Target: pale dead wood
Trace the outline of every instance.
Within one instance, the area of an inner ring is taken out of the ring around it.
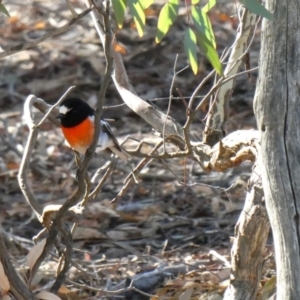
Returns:
[[[27,123],[29,130],[29,135],[27,141],[22,158],[20,168],[18,173],[18,177],[19,185],[24,196],[26,200],[31,207],[34,211],[39,220],[42,213],[42,209],[38,203],[31,189],[28,184],[27,179],[27,174],[32,153],[38,134],[38,128],[32,113],[33,103],[35,96],[31,95],[27,97],[24,106],[24,117]]]
[[[54,110],[57,109],[57,108],[63,101],[67,96],[75,87],[76,86],[71,86],[71,87],[67,89],[67,90],[61,98],[52,106],[48,109],[44,116],[38,124],[37,127],[40,127],[43,123],[48,117],[50,115],[51,115]]]
[[[209,150],[208,154],[210,158],[208,161],[204,161],[203,164],[206,170],[213,170],[221,172],[239,165],[244,161],[249,160],[254,162],[256,158],[256,145],[260,137],[259,131],[254,130],[238,130],[226,136],[223,140],[219,142],[213,147]]]
[[[232,270],[230,278],[230,284],[225,293],[224,300],[250,300],[255,299],[258,287],[261,277],[263,261],[263,257],[270,227],[263,197],[263,191],[261,179],[261,172],[258,161],[254,166],[252,174],[249,183],[244,207],[237,224],[236,224],[231,253],[232,256],[231,261]]]
[[[32,101],[33,101],[33,106],[37,108],[39,110],[44,114],[45,114],[51,109],[52,105],[47,104],[43,99],[35,97]],[[51,113],[48,113],[48,119],[54,124],[59,127],[60,127],[60,122],[56,117],[58,114],[59,113],[58,108],[54,108],[54,109],[49,112]]]

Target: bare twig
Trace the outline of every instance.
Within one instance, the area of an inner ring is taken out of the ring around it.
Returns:
[[[31,95],[27,97],[24,106],[24,117],[27,123],[29,130],[29,134],[22,158],[18,175],[18,179],[19,185],[24,196],[27,201],[34,211],[37,216],[39,220],[42,214],[42,208],[38,203],[28,184],[27,179],[27,174],[29,166],[30,161],[32,156],[32,152],[38,135],[38,128],[32,114],[32,110],[33,102],[36,96]]]
[[[237,73],[227,78],[228,77],[223,77],[219,79],[219,80],[211,89],[205,96],[197,106],[195,110],[195,112],[196,112],[203,108],[204,105],[210,96],[220,87],[224,84],[241,75],[244,74],[254,71],[258,69],[258,67],[255,67],[255,68]]]
[[[198,97],[196,96],[201,89],[210,78],[216,74],[215,69],[213,69],[201,82],[194,91],[190,99],[187,112],[187,116],[189,116],[190,112],[192,112],[192,108],[194,103],[194,100]],[[223,63],[230,53],[229,49],[226,48],[223,52],[221,58],[221,62]],[[206,104],[207,99],[203,104],[203,105]]]
[[[74,19],[75,19],[79,16],[78,15],[70,2],[70,0],[65,0],[70,11]]]
[[[95,199],[95,197],[96,197],[103,186],[107,179],[109,177],[113,170],[114,165],[114,161],[110,161],[105,167],[106,171],[97,185],[91,193],[89,194],[88,199]],[[84,204],[86,203],[81,203],[82,206],[86,205]],[[97,172],[98,173],[99,169]],[[103,168],[102,169],[103,171]]]
[[[227,78],[228,77],[223,77],[218,80],[218,81],[202,99],[200,103],[197,106],[194,111],[189,114],[186,122],[184,126],[183,127],[184,130],[189,128],[197,112],[202,109],[212,95],[224,84],[243,74],[245,74],[254,71],[258,69],[258,67],[256,67],[249,70],[243,71],[239,73],[237,73]]]
[[[73,251],[73,243],[72,236],[70,232],[63,223],[64,222],[61,222],[60,227],[60,232],[62,233],[62,237],[65,245],[65,250],[63,254],[60,258],[64,261],[62,270],[59,272],[53,285],[51,288],[51,292],[56,293],[65,280],[65,276],[68,271],[71,264],[71,260]]]
[[[171,107],[173,96],[173,89],[176,77],[179,74],[183,71],[187,69],[190,66],[187,66],[178,71],[176,71],[177,62],[178,58],[178,54],[177,53],[175,60],[173,70],[173,76],[169,92],[169,101],[167,111],[165,118],[165,122],[163,124],[162,134],[163,138],[163,148],[164,154],[166,151],[165,139],[166,133],[166,123],[169,117]]]
[[[76,86],[71,86],[56,103],[52,106],[51,107],[45,114],[44,116],[38,124],[37,126],[40,127],[47,118],[51,115],[55,108],[57,108],[67,96],[75,87]]]
[[[99,182],[92,192],[89,194],[85,194],[85,195],[79,205],[81,206],[79,207],[85,207],[87,204],[88,200],[92,199],[96,199],[95,198],[98,194],[106,181],[111,174],[113,170],[115,162],[113,158],[112,160],[108,162],[105,166],[98,170],[97,169],[97,173],[100,173],[100,171],[106,170],[105,174],[104,174]],[[71,229],[71,232],[72,236],[74,235],[77,227],[77,223],[74,223]],[[97,177],[97,174],[95,174],[94,177]],[[86,190],[89,191],[89,189]]]
[[[191,97],[190,98],[188,108],[187,114],[188,116],[191,111],[192,113],[192,107],[197,94],[209,79],[215,74],[215,70],[212,70],[201,82],[194,91]]]
[[[210,250],[209,253],[209,255],[211,255],[215,257],[224,263],[225,267],[230,268],[231,268],[231,264],[230,263],[224,256],[220,255],[217,251],[213,250]]]
[[[176,69],[178,57],[178,54],[176,54],[176,56],[173,69],[173,76],[169,92],[169,101],[166,116],[165,121],[163,125],[162,135],[163,137],[163,151],[165,154],[166,150],[165,137],[165,133],[166,123],[170,113],[171,106],[173,94],[173,88],[176,77]]]
[[[125,184],[124,185],[118,194],[111,202],[115,202],[116,201],[123,196],[134,181],[134,176],[137,176],[140,171],[149,163],[150,163],[152,159],[149,157],[144,157],[141,161],[136,167],[133,171],[133,174],[131,174],[124,180]],[[150,153],[150,155],[154,153],[162,146],[163,142],[161,141],[162,142],[158,143]]]

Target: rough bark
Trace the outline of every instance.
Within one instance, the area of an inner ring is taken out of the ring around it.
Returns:
[[[256,163],[253,169],[252,175],[249,181],[248,190],[244,207],[237,224],[235,228],[235,232],[233,242],[231,263],[232,269],[230,280],[230,284],[225,293],[224,300],[251,300],[255,298],[260,280],[263,260],[263,256],[269,231],[269,223],[267,214],[263,200],[263,192],[260,173],[260,168],[258,163]]]
[[[262,42],[259,77],[254,106],[257,119],[258,128],[261,134],[262,181],[266,200],[266,205],[273,233],[277,271],[277,300],[300,299],[299,269],[300,271],[299,223],[300,201],[300,187],[299,183],[300,173],[299,145],[300,141],[300,107],[299,102],[300,82],[300,50],[299,46],[300,36],[300,0],[266,0],[266,6],[270,11],[274,11],[275,22],[263,20],[262,31]]]

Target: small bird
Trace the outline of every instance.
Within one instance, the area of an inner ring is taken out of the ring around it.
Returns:
[[[95,127],[94,122],[94,117],[95,111],[84,101],[78,98],[67,98],[60,104],[59,111],[57,118],[61,120],[61,128],[66,140],[73,149],[82,154],[84,154],[93,141]],[[99,151],[108,150],[116,155],[123,160],[127,160],[130,156],[121,147],[113,133],[108,123],[101,118],[101,129],[96,150],[97,152]]]

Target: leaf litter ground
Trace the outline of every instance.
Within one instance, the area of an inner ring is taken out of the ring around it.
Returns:
[[[130,171],[129,165],[118,162],[112,175],[107,181],[98,197],[89,203],[83,213],[74,237],[74,260],[65,285],[60,294],[61,298],[76,299],[116,299],[120,295],[127,299],[149,299],[148,293],[165,299],[222,299],[222,294],[228,283],[230,271],[230,239],[244,202],[247,184],[251,171],[251,163],[245,163],[238,168],[222,173],[205,173],[200,166],[191,160],[177,159],[168,162],[155,161],[143,169],[138,178],[140,182],[132,186],[118,201],[110,203],[123,186],[123,182]],[[17,181],[17,174],[28,133],[22,114],[23,101],[31,93],[53,104],[70,85],[77,85],[73,95],[87,100],[91,105],[95,104],[105,66],[102,49],[88,15],[65,33],[50,39],[36,47],[13,55],[1,60],[0,143],[0,218],[9,250],[15,265],[23,273],[26,254],[33,246],[32,237],[42,229],[20,191]],[[177,69],[185,67],[187,63],[183,48],[182,41],[185,30],[186,9],[180,10],[180,16],[170,32],[160,45],[154,44],[155,28],[159,6],[155,5],[148,15],[145,36],[139,39],[130,19],[128,16],[123,29],[117,32],[118,48],[122,52],[128,74],[139,96],[148,100],[156,99],[155,104],[166,112],[175,56],[179,54]],[[28,180],[37,199],[44,206],[51,204],[61,204],[76,190],[75,167],[72,151],[66,147],[60,129],[47,121],[41,129],[36,147],[31,160],[31,171],[28,175]],[[61,1],[31,1],[15,1],[7,6],[12,17],[0,19],[1,44],[3,49],[40,36],[65,24],[70,18],[70,13]],[[249,129],[255,127],[252,105],[256,74],[253,73],[250,81],[245,77],[238,78],[230,107],[231,116],[226,129],[228,133],[238,129]],[[104,109],[104,117],[114,119],[111,125],[119,139],[123,140],[128,135],[154,143],[158,138],[151,132],[151,128],[125,106]],[[215,32],[219,51],[229,46],[234,39],[237,22],[230,5],[219,4],[210,16]],[[200,54],[200,73],[195,77],[189,69],[176,76],[175,85],[187,98],[211,68]],[[44,263],[32,284],[32,289],[47,289],[55,279],[57,257],[55,253]],[[265,295],[272,295],[274,268],[271,245],[266,252],[267,257],[262,285],[261,299],[267,299]],[[183,123],[185,119],[185,104],[180,100],[173,100],[171,114],[177,121]],[[107,106],[117,105],[122,103],[111,82],[108,89],[106,101]],[[111,157],[104,154],[94,158],[89,169],[91,174]],[[258,59],[259,35],[251,52],[251,62],[255,67]],[[203,124],[199,121],[192,126],[194,138],[201,139]],[[122,290],[119,294],[109,295],[97,290],[105,289]],[[79,13],[84,7],[80,1],[72,1]],[[133,278],[135,287],[144,290],[144,295],[137,291],[129,284]],[[127,149],[135,148],[136,142],[125,143]],[[204,110],[198,116],[200,121],[206,115]],[[135,166],[140,159],[132,159]],[[87,286],[95,288],[92,292]]]

